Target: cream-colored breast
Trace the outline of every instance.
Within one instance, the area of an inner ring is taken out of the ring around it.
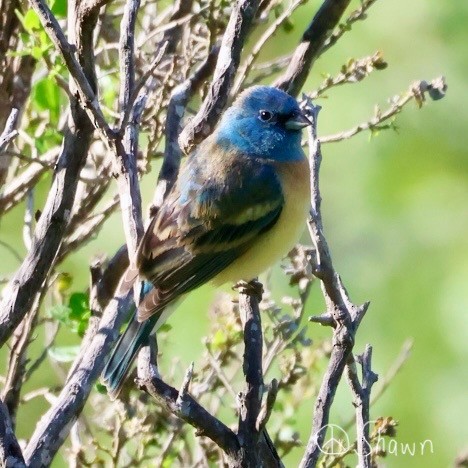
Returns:
[[[259,275],[286,255],[298,241],[305,228],[310,205],[310,177],[308,161],[304,158],[301,162],[282,163],[276,167],[281,180],[285,202],[280,217],[274,226],[267,232],[258,236],[258,239],[253,246],[212,280],[213,284],[218,285],[228,282],[236,282],[240,280],[248,281]]]

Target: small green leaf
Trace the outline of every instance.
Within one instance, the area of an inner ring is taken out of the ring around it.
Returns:
[[[23,18],[22,23],[26,30],[32,32],[35,30],[41,29],[41,24],[40,20],[38,16],[34,10],[30,9],[26,13]]]
[[[54,0],[52,3],[51,9],[53,14],[58,18],[65,18],[67,15],[67,0]]]
[[[75,359],[78,354],[80,347],[78,346],[57,346],[49,349],[48,352],[49,356],[54,360],[58,362],[66,363],[67,362],[71,362]]]
[[[60,304],[53,307],[47,311],[47,315],[52,318],[56,320],[57,320],[63,324],[68,324],[69,320],[68,318],[70,313],[70,308],[62,304]]]
[[[43,55],[42,50],[39,46],[35,46],[31,49],[31,53],[32,57],[36,59],[36,60],[40,60],[42,56]]]
[[[36,83],[33,89],[32,96],[33,102],[41,111],[45,110],[49,110],[51,117],[51,123],[57,123],[60,113],[60,91],[58,86],[53,79],[49,77],[45,77]],[[42,52],[40,48],[38,48],[40,52],[40,56],[42,56]]]
[[[163,325],[159,327],[158,332],[167,332],[171,330],[172,328],[172,326],[166,323],[163,324]]]
[[[75,320],[81,320],[85,313],[89,312],[89,305],[88,307],[89,298],[87,294],[80,292],[76,292],[71,294],[68,305],[71,310],[70,315],[70,319]]]
[[[96,383],[95,386],[96,391],[101,394],[107,394],[107,387],[104,385],[100,383]]]

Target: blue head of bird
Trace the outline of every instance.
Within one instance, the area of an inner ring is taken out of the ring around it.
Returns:
[[[226,150],[241,151],[245,156],[283,162],[301,160],[304,156],[301,146],[301,130],[310,123],[301,110],[296,100],[291,96],[276,88],[264,86],[255,86],[244,91],[224,114],[217,129],[216,140],[219,145]]]

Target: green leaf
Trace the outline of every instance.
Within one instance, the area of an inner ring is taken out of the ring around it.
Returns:
[[[32,94],[33,103],[40,111],[49,110],[52,124],[57,123],[60,113],[60,91],[58,86],[53,79],[49,77],[45,77],[37,82],[34,87]]]
[[[85,314],[89,312],[89,305],[88,307],[89,298],[87,294],[80,292],[74,292],[70,297],[68,306],[71,310],[70,315],[70,319],[75,320],[81,320]]]
[[[172,326],[166,323],[165,323],[159,327],[158,332],[162,333],[163,332],[169,332],[172,328]]]
[[[43,54],[42,49],[38,46],[34,46],[30,51],[33,58],[37,60],[40,60]]]
[[[104,385],[100,383],[96,383],[95,386],[96,391],[101,394],[107,394],[107,387]]]
[[[58,362],[66,363],[67,362],[71,362],[75,359],[78,354],[80,347],[78,346],[57,346],[49,349],[48,352],[49,356],[54,360]]]
[[[67,306],[62,304],[58,304],[47,311],[47,315],[52,318],[62,323],[63,324],[68,324],[69,322],[69,318],[70,310]]]
[[[54,0],[52,3],[51,10],[54,15],[58,18],[65,18],[67,15],[67,0]]]
[[[22,23],[26,30],[33,32],[34,30],[38,30],[42,28],[40,20],[38,16],[34,10],[30,9],[26,13],[22,19]]]

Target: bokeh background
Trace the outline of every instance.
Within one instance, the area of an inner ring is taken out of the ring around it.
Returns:
[[[415,455],[403,454],[401,445],[384,460],[388,467],[433,467],[452,466],[457,453],[468,448],[468,160],[467,144],[468,124],[468,2],[452,2],[381,0],[373,6],[366,21],[357,23],[336,46],[316,63],[304,91],[315,89],[326,73],[335,74],[350,57],[358,58],[380,50],[390,67],[377,71],[360,83],[334,89],[321,99],[320,134],[325,135],[347,129],[372,117],[375,103],[385,109],[389,98],[406,90],[412,81],[445,75],[449,88],[444,100],[429,103],[420,110],[412,102],[397,119],[398,132],[388,130],[373,136],[364,133],[344,142],[324,145],[321,179],[325,228],[335,263],[355,303],[371,300],[371,306],[358,334],[356,350],[361,351],[366,343],[374,345],[374,370],[383,375],[395,359],[407,337],[415,340],[411,356],[383,396],[372,409],[372,417],[392,415],[399,422],[397,442],[416,447]],[[206,311],[215,293],[213,289],[205,287],[190,296],[170,319],[172,327],[163,356],[166,363],[178,359],[181,377],[185,369],[202,351],[202,338],[208,329]],[[73,290],[82,291],[88,283],[87,266],[94,254],[111,254],[124,242],[118,213],[110,219],[98,237],[64,263],[60,270],[73,274]],[[319,1],[310,1],[293,16],[293,31],[280,33],[270,42],[261,59],[268,59],[291,51],[318,6]],[[20,205],[3,219],[0,228],[0,239],[23,252],[20,240],[24,206]],[[28,437],[39,416],[49,405],[43,400],[35,399],[34,404],[26,405],[19,414],[19,437]],[[333,423],[341,424],[353,415],[350,392],[344,382],[340,387],[333,411]],[[294,416],[303,441],[308,441],[313,401],[307,398],[301,411]],[[46,366],[26,388],[59,383],[61,377],[54,368]],[[18,265],[18,261],[10,251],[0,246],[0,276],[8,276]],[[145,205],[150,202],[158,168],[157,163],[142,183]],[[307,315],[321,313],[324,307],[317,287],[307,304]],[[318,340],[330,332],[310,324],[309,337]],[[296,466],[303,449],[296,448],[286,460],[287,466]],[[41,181],[43,192],[36,196],[37,209],[43,203],[50,180]],[[77,335],[63,333],[60,340],[73,345]],[[284,281],[279,268],[274,268],[274,281]],[[427,444],[421,454],[420,442],[432,441],[432,452]],[[38,353],[43,345],[39,338],[33,347]],[[63,460],[57,459],[53,466],[63,466]],[[6,352],[2,349],[0,357],[3,364]]]

